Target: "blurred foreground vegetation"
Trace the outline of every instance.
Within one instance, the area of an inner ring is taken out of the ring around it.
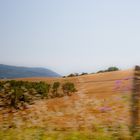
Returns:
[[[11,129],[3,131],[0,131],[0,140],[139,140],[140,136],[140,135],[135,136],[135,138],[131,139],[133,138],[129,136],[119,135],[120,134],[116,135],[115,133],[113,133],[102,131],[101,130],[97,132],[81,131],[53,131],[47,132],[45,129],[41,128],[28,128],[24,129]]]

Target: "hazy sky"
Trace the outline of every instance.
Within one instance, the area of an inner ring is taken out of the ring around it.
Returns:
[[[73,72],[92,72],[114,65],[123,68],[129,68],[140,62],[140,0],[0,0],[0,63],[13,65],[26,66],[39,66],[49,68],[61,74],[67,74]]]

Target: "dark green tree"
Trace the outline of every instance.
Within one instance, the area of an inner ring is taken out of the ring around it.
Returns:
[[[109,67],[107,70],[108,72],[113,71],[118,71],[120,69],[116,67]]]

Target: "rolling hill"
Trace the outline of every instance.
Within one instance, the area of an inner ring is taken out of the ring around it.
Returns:
[[[32,127],[44,129],[45,133],[52,132],[63,132],[63,136],[67,132],[71,132],[75,131],[80,132],[86,131],[86,133],[91,132],[94,134],[104,133],[108,135],[116,132],[118,136],[121,131],[121,135],[129,136],[129,128],[131,124],[131,99],[133,79],[134,70],[125,70],[123,71],[110,72],[95,74],[65,78],[44,78],[40,77],[36,78],[21,78],[16,80],[33,81],[43,81],[51,84],[56,81],[59,81],[61,84],[65,82],[72,82],[76,85],[77,92],[71,96],[65,96],[60,98],[56,98],[45,100],[40,100],[36,101],[34,105],[29,105],[27,109],[19,111],[14,111],[7,114],[7,110],[0,111],[0,116],[4,116],[0,118],[0,126],[6,125],[4,119],[9,125],[13,125],[19,128],[28,128]],[[6,114],[8,115],[1,115]],[[13,120],[16,119],[16,121]]]
[[[60,77],[60,75],[55,72],[54,72],[51,70],[44,68],[39,68],[35,67],[35,68],[26,67],[22,67],[12,66],[0,64],[0,79],[4,79],[7,78],[5,79],[18,78],[33,77]]]

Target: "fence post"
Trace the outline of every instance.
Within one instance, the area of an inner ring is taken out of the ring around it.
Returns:
[[[131,111],[132,115],[131,120],[132,118],[131,122],[132,126],[131,131],[133,136],[139,131],[140,121],[140,113],[139,115],[140,111],[140,66],[136,66],[134,70],[133,86],[132,91],[131,106]]]

